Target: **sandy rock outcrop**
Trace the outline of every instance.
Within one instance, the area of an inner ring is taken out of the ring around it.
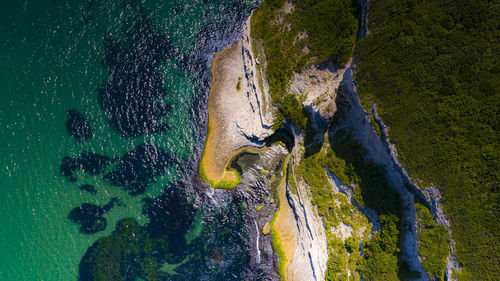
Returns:
[[[233,173],[226,170],[227,165],[233,155],[243,148],[260,148],[264,146],[264,139],[272,134],[272,113],[271,106],[266,103],[270,98],[265,98],[266,93],[256,86],[256,63],[251,49],[250,28],[249,18],[244,27],[244,36],[233,45],[216,54],[213,62],[212,73],[212,81],[208,100],[209,122],[209,129],[203,155],[200,164],[200,175],[214,187],[234,187],[238,181],[238,177]],[[263,107],[269,108],[265,114]]]
[[[286,270],[287,280],[324,280],[327,266],[328,256],[327,242],[326,233],[322,221],[317,212],[316,208],[312,203],[312,195],[310,194],[309,187],[302,182],[297,182],[297,195],[288,192],[288,199],[294,213],[298,231],[297,244],[295,252]]]

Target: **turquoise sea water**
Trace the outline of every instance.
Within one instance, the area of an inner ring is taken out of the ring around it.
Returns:
[[[223,24],[227,8],[235,1],[139,1],[144,13],[164,35],[168,36],[176,49],[176,55],[162,63],[161,72],[167,95],[161,99],[172,107],[165,121],[170,125],[167,131],[125,138],[111,127],[107,113],[99,104],[97,88],[105,86],[110,77],[102,63],[105,53],[103,38],[108,35],[119,41],[125,37],[124,21],[131,15],[123,7],[122,1],[86,1],[30,0],[26,1],[0,1],[0,128],[0,250],[0,280],[77,280],[79,263],[88,248],[99,238],[110,234],[118,220],[128,217],[135,218],[142,226],[149,220],[141,212],[143,198],[152,198],[161,194],[165,185],[184,178],[189,170],[182,165],[194,165],[193,155],[198,155],[203,137],[203,102],[206,84],[197,83],[199,68],[188,68],[191,63],[186,57],[204,49],[208,55],[199,57],[204,68],[209,67],[210,54],[231,42],[231,36],[222,37],[228,42],[200,42],[196,35],[211,25]],[[100,175],[76,173],[77,183],[72,183],[60,175],[59,169],[63,156],[76,157],[84,150],[113,157],[121,156],[141,143],[151,143],[174,155],[177,160],[162,175],[155,177],[144,194],[133,197],[121,187],[112,185]],[[105,230],[92,235],[80,233],[78,225],[67,218],[69,211],[85,202],[101,206],[118,196],[121,202],[104,215],[108,223]],[[85,142],[77,142],[65,128],[68,109],[78,110],[87,120],[96,136]],[[95,195],[77,188],[84,183],[92,184],[98,191]],[[254,3],[242,2],[240,6],[248,13]],[[189,241],[200,229],[196,227],[187,236]],[[194,224],[200,225],[199,214]]]

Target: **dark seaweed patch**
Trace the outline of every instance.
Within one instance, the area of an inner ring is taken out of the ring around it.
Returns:
[[[88,250],[80,262],[79,269],[79,280],[83,281],[98,280],[102,281],[113,280],[135,281],[140,269],[137,262],[137,257],[143,252],[148,252],[144,244],[144,235],[141,228],[135,220],[130,218],[119,221],[116,225],[115,231],[109,236],[104,237],[96,241]],[[152,257],[149,262],[150,268],[157,273],[161,265]],[[145,279],[148,280],[159,280],[157,279]]]
[[[192,228],[196,211],[192,203],[188,202],[187,186],[175,184],[167,187],[164,194],[155,199],[146,199],[143,213],[149,217],[148,225],[141,226],[133,219],[125,219],[117,223],[115,231],[110,235],[102,238],[95,242],[87,251],[80,263],[79,281],[96,280],[134,280],[138,277],[147,280],[270,280],[258,277],[260,273],[251,271],[248,266],[249,253],[248,248],[249,234],[245,227],[244,217],[245,213],[243,197],[230,196],[224,206],[213,209],[209,208],[202,210],[203,225],[199,235],[188,244],[184,236]],[[174,271],[178,274],[172,275],[160,270],[165,263],[176,264],[182,263]],[[252,279],[249,275],[256,277]]]
[[[186,195],[179,189],[184,186],[177,185],[173,185],[158,197],[153,200],[151,199],[146,199],[143,213],[150,218],[150,222],[148,225],[148,232],[155,236],[155,237],[160,236],[164,233],[167,228],[170,233],[176,233],[180,236],[186,233],[193,223],[194,217],[193,207],[189,205],[186,199]]]
[[[186,263],[176,268],[177,276],[177,280],[203,280],[203,276],[208,280],[271,280],[273,279],[254,278],[253,274],[258,275],[258,269],[249,269],[249,261],[250,257],[249,248],[249,233],[244,221],[243,216],[245,215],[244,202],[239,200],[236,196],[231,196],[231,201],[224,205],[205,213],[203,217],[203,228],[199,236],[188,245],[188,251],[194,258],[189,259]]]
[[[149,222],[142,227],[133,219],[126,219],[117,223],[115,231],[110,235],[99,239],[89,248],[80,262],[79,280],[136,280],[138,276],[145,280],[270,280],[264,276],[272,275],[272,257],[266,272],[249,264],[249,222],[242,218],[249,212],[245,208],[245,202],[239,201],[233,193],[223,192],[222,197],[217,199],[217,206],[212,206],[209,200],[201,204],[202,227],[199,234],[187,243],[184,235],[192,228],[195,210],[193,201],[199,203],[205,196],[197,192],[190,179],[194,172],[195,159],[178,167],[185,175],[183,182],[167,186],[163,194],[154,199],[146,199],[143,212],[148,216]],[[167,93],[164,87],[160,66],[175,54],[177,67],[196,84],[193,100],[193,122],[200,125],[195,130],[198,145],[206,127],[206,98],[210,81],[210,63],[213,53],[232,43],[241,31],[241,24],[248,14],[245,10],[245,1],[236,0],[221,8],[215,21],[205,26],[195,35],[193,52],[177,54],[167,37],[157,30],[138,5],[139,1],[125,1],[123,28],[126,36],[122,41],[111,35],[104,37],[104,49],[106,54],[103,64],[110,77],[98,90],[99,102],[108,115],[111,126],[126,139],[167,130],[166,120],[170,109],[162,101]],[[113,168],[103,172],[108,181],[129,191],[134,195],[143,193],[154,178],[164,174],[167,167],[176,159],[163,150],[146,143],[120,157],[113,158]],[[73,175],[79,166],[71,157],[61,174]],[[165,263],[177,264],[176,274],[171,275],[161,270]],[[199,151],[198,146],[194,152],[196,160]]]
[[[75,110],[68,110],[67,114],[67,118],[66,127],[71,136],[73,136],[78,142],[82,141],[86,141],[93,137],[94,135],[92,131],[90,126],[84,116]]]
[[[125,154],[118,160],[115,169],[104,175],[104,178],[109,180],[114,186],[122,186],[125,190],[129,190],[133,194],[137,195],[143,193],[147,188],[150,181],[155,180],[155,177],[163,175],[173,160],[171,155],[161,148],[159,148],[152,144],[141,144]]]
[[[114,40],[110,34],[104,38],[104,45],[106,53],[103,63],[109,75],[108,83],[98,90],[100,104],[108,113],[112,127],[124,137],[128,138],[146,135],[167,130],[169,126],[162,120],[169,111],[169,106],[160,100],[166,95],[162,73],[160,67],[172,54],[174,49],[170,40],[156,28],[150,19],[146,17],[140,6],[132,3],[127,3],[125,9],[128,15],[124,22],[124,28],[126,35],[126,39],[122,41]]]
[[[121,157],[112,159],[110,157],[90,152],[82,152],[79,158],[64,157],[60,167],[60,174],[72,182],[78,181],[74,174],[79,170],[85,173],[92,175],[104,174],[104,168],[112,162],[116,163],[114,169],[104,175],[103,178],[108,180],[111,184],[122,187],[133,195],[143,194],[147,189],[151,181],[156,181],[155,177],[163,175],[167,169],[174,161],[174,157],[161,148],[159,148],[152,144],[141,144],[125,154]],[[90,185],[81,185],[79,189],[94,193],[98,192]]]
[[[142,194],[147,190],[148,184],[141,182],[134,182],[136,183],[132,183],[125,186],[124,187],[125,190],[129,191],[130,194],[133,195],[133,196]]]
[[[79,158],[64,157],[60,166],[60,174],[65,177],[69,179],[71,182],[75,182],[77,180],[74,174],[77,170],[81,170],[82,172],[87,173],[91,175],[96,175],[102,173],[104,168],[110,163],[110,158],[106,156],[97,154],[92,152],[82,152]]]
[[[186,257],[186,242],[184,235],[193,225],[195,209],[186,199],[186,195],[176,187],[160,198],[148,201],[146,213],[151,216],[152,220],[146,226],[142,227],[133,219],[124,219],[117,223],[115,231],[109,236],[101,238],[89,248],[80,263],[79,280],[136,280],[136,275],[146,280],[169,280],[166,272],[159,270],[165,262],[178,263]]]
[[[106,218],[101,216],[112,209],[114,205],[118,198],[113,198],[109,203],[104,206],[99,206],[92,204],[88,203],[84,203],[80,206],[73,209],[68,216],[69,219],[76,223],[80,224],[80,232],[87,234],[92,234],[103,230],[106,228],[107,222]]]
[[[97,191],[92,185],[88,184],[84,184],[77,187],[81,190],[86,191],[90,193],[95,194],[97,193]]]

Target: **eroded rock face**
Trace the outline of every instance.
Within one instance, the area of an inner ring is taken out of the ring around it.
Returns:
[[[298,231],[297,248],[286,270],[287,280],[324,280],[327,267],[328,255],[327,240],[325,228],[316,208],[312,202],[312,195],[309,186],[302,180],[296,179],[296,193],[292,193],[287,185],[287,199],[286,204],[289,204],[293,211]],[[296,146],[293,152],[295,161],[301,161],[300,151],[300,146]],[[297,142],[302,141],[302,136],[298,134],[296,136]],[[294,165],[299,163],[291,163]]]
[[[280,183],[283,175],[283,165],[285,165],[288,152],[286,148],[279,144],[274,144],[265,151],[261,153],[252,153],[248,152],[238,155],[232,162],[231,167],[237,169],[241,174],[244,180],[231,192],[236,192],[239,196],[244,197],[248,207],[248,211],[245,224],[249,226],[250,232],[250,251],[252,254],[250,258],[250,267],[255,269],[255,278],[246,280],[280,280],[276,267],[277,258],[273,248],[270,233],[272,231],[270,222],[278,208],[278,198],[276,193],[276,189]],[[258,273],[261,269],[264,272]]]
[[[295,74],[291,80],[289,88],[290,93],[295,94],[304,107],[310,114],[313,128],[320,131],[325,131],[332,120],[337,109],[336,102],[336,98],[339,86],[346,68],[331,62],[327,62],[309,67]]]
[[[224,185],[234,187],[239,179],[232,173],[224,169],[233,156],[243,148],[259,149],[264,147],[266,138],[273,134],[272,125],[272,106],[268,104],[271,100],[259,86],[255,75],[256,63],[252,54],[249,26],[249,19],[244,30],[244,37],[231,46],[216,54],[212,68],[212,82],[210,86],[210,95],[208,99],[209,123],[209,129],[202,158],[200,164],[200,170],[205,180],[215,187],[220,187]]]
[[[261,73],[260,77],[257,75],[258,71],[256,58],[253,52],[252,45],[252,39],[250,36],[250,16],[243,28],[243,37],[241,41],[241,52],[243,60],[243,67],[244,81],[246,85],[243,85],[246,95],[247,103],[251,110],[252,118],[240,118],[238,121],[238,127],[242,134],[261,141],[273,133],[271,129],[273,122],[273,113],[275,109],[271,104],[271,98],[267,83],[264,78],[265,73]],[[253,124],[246,124],[250,121]],[[262,81],[258,82],[260,78]]]
[[[273,133],[272,126],[272,106],[268,105],[271,99],[268,93],[259,87],[256,74],[256,64],[251,47],[251,43],[249,27],[249,19],[244,27],[244,37],[235,44],[218,54],[213,70],[214,78],[211,87],[209,102],[210,117],[214,120],[215,128],[211,128],[213,132],[221,136],[230,151],[235,151],[244,146],[262,146],[265,139]]]

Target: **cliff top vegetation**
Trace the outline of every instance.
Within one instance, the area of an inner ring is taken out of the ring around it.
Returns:
[[[498,111],[500,107],[500,37],[500,3],[496,1],[477,0],[471,1],[462,0],[454,1],[379,0],[371,2],[368,15],[370,34],[358,42],[355,54],[357,70],[358,93],[367,110],[371,103],[376,103],[384,123],[390,127],[389,134],[392,143],[396,145],[401,163],[413,178],[422,180],[421,187],[432,184],[439,187],[443,195],[444,211],[451,220],[452,238],[456,241],[457,260],[465,270],[460,279],[495,280],[500,274],[499,253],[499,203],[498,182],[500,178],[500,144],[499,140],[500,122]]]
[[[301,1],[293,0],[266,0],[254,11],[251,21],[252,39],[261,40],[268,63],[267,73],[272,99],[279,109],[276,119],[277,127],[281,124],[283,117],[287,117],[301,129],[305,129],[307,122],[307,118],[303,111],[302,106],[295,96],[288,93],[287,88],[294,72],[298,72],[310,65],[327,61],[335,61],[341,64],[347,63],[352,55],[352,51],[356,38],[357,24],[354,1],[350,0],[305,0]]]

